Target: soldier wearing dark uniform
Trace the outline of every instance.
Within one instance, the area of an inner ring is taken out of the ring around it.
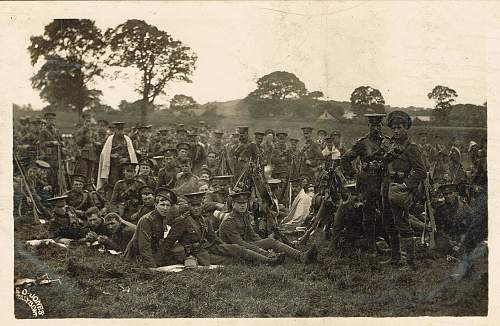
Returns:
[[[158,187],[165,187],[171,189],[175,187],[176,181],[176,175],[181,171],[178,169],[177,154],[177,149],[173,148],[169,148],[164,151],[164,166],[160,170],[158,174]]]
[[[344,171],[347,176],[352,176],[356,174],[356,178],[357,188],[360,193],[361,199],[363,203],[363,226],[365,234],[371,253],[376,254],[376,246],[375,241],[376,237],[377,211],[381,212],[382,208],[381,195],[381,185],[384,173],[384,153],[381,148],[382,142],[389,138],[381,133],[382,125],[382,120],[385,114],[366,114],[368,121],[370,130],[369,134],[359,139],[350,150],[345,153],[341,158],[341,164]],[[361,165],[359,171],[354,170],[352,163],[352,162],[359,158]]]
[[[206,164],[206,154],[204,146],[200,143],[198,141],[198,134],[190,134],[188,136],[190,147],[190,152],[192,165],[192,169],[194,173],[197,173],[199,169],[200,169],[202,165]]]
[[[57,239],[64,238],[76,240],[83,238],[86,235],[87,231],[84,227],[83,220],[79,219],[76,213],[72,207],[66,205],[67,195],[55,197],[47,200],[47,202],[52,207],[52,215],[50,220],[49,231],[52,238]]]
[[[136,224],[141,217],[150,212],[154,210],[155,199],[154,190],[152,186],[146,184],[139,189],[142,204],[135,213],[131,215],[129,221]]]
[[[124,176],[124,180],[120,180],[115,184],[110,201],[111,206],[109,210],[116,212],[127,221],[136,210],[140,199],[139,189],[145,184],[141,180],[135,177],[135,170],[138,164],[129,162],[127,163],[122,163],[122,168]]]
[[[305,143],[299,154],[299,174],[308,178],[310,182],[314,181],[314,173],[319,161],[323,159],[320,145],[312,140],[312,127],[304,127],[300,129],[302,129],[304,137]]]
[[[208,146],[207,153],[208,155],[208,152],[212,152],[216,153],[216,156],[219,157],[221,156],[223,151],[225,150],[224,145],[222,141],[222,137],[224,133],[221,131],[214,131],[213,134],[213,142]]]
[[[391,253],[391,258],[384,263],[400,264],[401,257],[400,250],[400,241],[407,254],[407,265],[411,268],[415,268],[415,247],[412,228],[409,222],[409,208],[413,200],[418,193],[419,188],[426,177],[426,171],[424,162],[418,146],[414,143],[410,142],[407,131],[411,127],[412,123],[411,117],[407,113],[400,111],[391,111],[387,118],[387,125],[392,131],[393,136],[382,144],[385,153],[384,158],[386,165],[386,173],[382,184],[383,204],[383,220],[386,231],[390,241]]]
[[[166,227],[172,225],[177,218],[189,209],[186,205],[177,206],[177,197],[171,190],[164,188],[157,188],[155,195],[155,209],[151,212],[141,217],[132,238],[128,244],[124,253],[124,256],[128,261],[135,262],[147,267],[155,267],[183,261],[185,257],[183,249],[180,248],[165,250],[163,240]]]
[[[58,161],[58,152],[62,153],[62,149],[63,143],[62,138],[58,130],[54,125],[54,121],[56,114],[52,112],[48,112],[43,115],[45,120],[41,120],[41,128],[38,140],[37,140],[40,146],[41,155],[41,159],[49,163],[51,167],[48,171],[47,176],[49,184],[51,185],[55,193],[61,193],[62,189],[59,189],[58,176],[58,169],[59,165],[64,163]]]
[[[276,133],[277,142],[275,148],[272,153],[271,159],[272,167],[273,165],[272,176],[274,178],[279,178],[279,175],[283,173],[288,173],[290,163],[290,155],[286,146],[286,141],[287,133],[283,132]]]
[[[139,169],[137,178],[142,179],[143,183],[150,186],[154,189],[157,187],[158,179],[153,175],[154,165],[152,160],[148,158],[144,158],[139,161]]]
[[[92,206],[89,193],[84,189],[85,182],[86,184],[86,180],[85,175],[75,174],[71,176],[72,185],[71,189],[64,194],[68,196],[67,201],[67,205],[71,206],[77,210],[83,212]]]
[[[253,218],[248,211],[248,201],[251,193],[246,192],[239,192],[231,195],[233,202],[233,208],[231,214],[222,221],[219,231],[220,238],[224,243],[236,244],[265,256],[267,255],[267,250],[271,249],[279,253],[283,253],[287,256],[301,263],[309,263],[315,260],[317,256],[317,250],[315,246],[304,253],[272,238],[261,239],[254,230],[251,224]]]
[[[254,144],[255,144],[257,160],[261,166],[267,165],[269,162],[269,158],[265,155],[265,151],[263,146],[263,142],[265,134],[264,132],[256,131],[258,132],[254,132]]]
[[[104,222],[103,224],[107,231],[108,235],[97,235],[97,241],[107,249],[112,250],[119,252],[125,252],[127,245],[133,237],[136,227],[136,226],[126,222],[116,213],[108,213],[104,218]],[[153,207],[154,210],[154,204]]]
[[[209,149],[207,152],[207,165],[206,165],[212,175],[218,174],[217,173],[219,167],[219,164],[218,155],[216,151]]]
[[[97,135],[91,125],[88,113],[82,113],[83,123],[82,127],[78,131],[75,137],[75,141],[78,148],[76,172],[85,176],[88,180],[92,180],[96,179],[97,175],[98,161],[99,155],[102,145],[100,146],[96,145],[97,141]]]
[[[234,164],[234,170],[235,176],[239,177],[243,171],[250,161],[256,162],[257,156],[257,150],[255,144],[249,143],[248,128],[247,126],[238,127],[239,135],[239,143],[237,147],[233,149],[232,155],[235,161]]]

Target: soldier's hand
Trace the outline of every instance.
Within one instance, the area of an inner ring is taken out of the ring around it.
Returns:
[[[103,235],[99,235],[98,237],[97,235],[97,240],[99,243],[100,244],[105,244],[108,240],[109,238],[107,236]]]

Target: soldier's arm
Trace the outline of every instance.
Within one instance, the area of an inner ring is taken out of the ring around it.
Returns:
[[[148,220],[141,219],[137,226],[137,231],[138,247],[139,255],[143,260],[148,267],[156,267],[156,263],[153,256],[152,245],[152,230],[151,225]]]
[[[353,175],[355,174],[355,170],[353,166],[352,167],[352,162],[358,157],[359,157],[364,149],[364,145],[362,144],[361,140],[358,140],[349,151],[345,152],[341,157],[341,165],[343,170],[348,174]]]
[[[116,183],[113,189],[113,190],[110,201],[109,200],[108,207],[108,211],[113,212],[118,212],[118,208],[121,192],[125,189],[122,189],[121,183]]]
[[[257,252],[261,252],[264,250],[249,242],[245,242],[237,230],[236,222],[233,218],[228,218],[222,221],[220,228],[220,231],[229,242],[231,244],[237,244],[247,249],[252,250]]]
[[[426,170],[422,155],[416,144],[411,144],[406,149],[407,153],[407,157],[411,166],[411,170],[409,175],[405,181],[406,186],[413,192],[416,192],[420,184],[426,177]]]
[[[175,242],[180,240],[185,232],[186,228],[186,219],[184,218],[179,218],[174,221],[170,230],[167,236],[163,241],[162,245],[165,251],[167,252],[171,251],[174,246]]]

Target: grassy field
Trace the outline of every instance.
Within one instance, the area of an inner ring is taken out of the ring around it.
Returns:
[[[46,318],[92,317],[99,318],[211,317],[310,317],[333,316],[487,316],[488,299],[487,274],[474,273],[460,282],[452,282],[448,277],[454,265],[442,257],[434,257],[421,248],[419,256],[419,268],[415,273],[381,266],[373,259],[355,252],[334,259],[326,253],[326,244],[317,239],[311,238],[321,246],[321,255],[318,263],[302,265],[288,261],[283,265],[275,267],[261,266],[246,266],[240,261],[217,270],[187,271],[175,274],[159,273],[129,265],[116,256],[100,252],[88,247],[79,247],[69,251],[63,248],[46,247],[35,249],[25,248],[24,240],[45,236],[44,226],[33,226],[17,224],[15,248],[15,278],[35,278],[47,273],[51,279],[60,278],[63,285],[37,286],[28,290],[37,294],[44,306]],[[17,318],[26,318],[31,315],[26,304],[16,299],[15,312]]]

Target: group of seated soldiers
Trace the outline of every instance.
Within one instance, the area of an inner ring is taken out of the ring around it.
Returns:
[[[360,175],[372,168],[373,156],[365,167],[364,156],[367,150],[361,138],[350,151],[345,149],[339,132],[327,133],[321,129],[314,140],[311,127],[303,127],[304,147],[298,149],[299,139],[289,138],[287,133],[270,130],[254,133],[254,141],[250,142],[248,127],[239,127],[237,132],[224,139],[224,133],[204,125],[192,128],[189,134],[184,125],[160,129],[157,134],[152,134],[150,126],[139,127],[131,135],[138,159],[135,163],[124,149],[110,168],[118,178],[104,183],[98,190],[93,182],[98,174],[97,160],[99,149],[105,141],[102,130],[107,126],[101,123],[101,142],[93,142],[88,121],[83,124],[85,139],[79,139],[81,161],[70,178],[70,189],[62,193],[55,190],[58,185],[50,182],[54,160],[44,159],[44,150],[26,155],[25,144],[19,144],[18,154],[26,172],[24,182],[16,172],[15,207],[19,215],[24,213],[22,203],[28,201],[23,183],[29,183],[36,206],[47,219],[53,239],[71,239],[73,243],[96,243],[108,249],[122,252],[127,260],[149,267],[180,263],[205,265],[220,264],[236,258],[254,262],[273,265],[282,263],[286,257],[302,263],[316,261],[318,251],[315,245],[305,251],[298,251],[297,241],[290,241],[277,232],[298,235],[312,225],[317,216],[321,215],[318,227],[322,227],[325,239],[331,241],[331,248],[337,252],[340,246],[352,248],[362,243],[377,254],[380,250],[371,243],[379,237],[391,242],[375,215],[382,215],[377,190],[364,190]],[[432,144],[427,141],[428,134],[422,132],[417,151],[428,173],[432,174],[432,198],[417,200],[407,205],[406,214],[415,238],[419,232],[431,233],[427,211],[433,209],[437,231],[437,246],[448,253],[465,241],[464,237],[474,224],[474,207],[480,205],[486,190],[486,145],[471,141],[468,150],[471,171],[465,171],[460,148],[464,146],[455,142],[446,145],[440,139]],[[242,187],[242,175],[252,182],[260,175],[273,201],[266,203],[252,188]],[[342,169],[350,180],[358,179],[358,183],[344,182],[336,195],[330,184],[332,171]],[[88,147],[91,141],[94,160],[82,159],[82,149]],[[106,130],[107,137],[122,132],[124,123],[114,123],[114,131]],[[369,115],[370,127],[376,131],[374,121],[380,123],[380,119]],[[256,166],[256,174],[248,175],[249,166]],[[49,137],[59,138],[53,126]],[[374,173],[364,187],[377,178]]]

